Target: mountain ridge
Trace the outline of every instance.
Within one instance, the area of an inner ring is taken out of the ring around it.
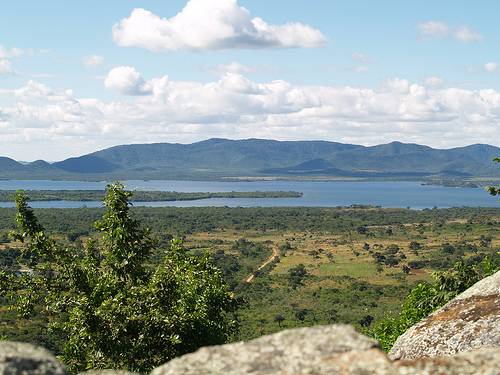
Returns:
[[[437,176],[447,178],[482,177],[500,177],[492,159],[500,155],[500,147],[484,144],[475,144],[447,149],[438,149],[423,145],[395,141],[381,145],[367,146],[326,141],[282,141],[254,138],[239,140],[213,138],[189,144],[169,143],[134,144],[119,145],[50,164],[42,160],[24,164],[5,157],[0,157],[0,178],[14,178],[33,179],[37,178],[86,179],[90,178],[117,179],[213,179],[247,176],[319,176],[371,178],[416,178]]]

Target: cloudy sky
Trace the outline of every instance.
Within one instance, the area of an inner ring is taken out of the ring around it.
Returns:
[[[500,1],[424,0],[415,1],[299,0],[158,0],[154,1],[112,0],[69,1],[65,0],[17,0],[3,2],[0,12],[0,155],[22,160],[58,160],[118,144],[164,142],[188,143],[213,137],[240,138],[258,137],[285,140],[307,140],[318,139],[370,145],[396,140],[446,148],[476,143],[500,144]]]

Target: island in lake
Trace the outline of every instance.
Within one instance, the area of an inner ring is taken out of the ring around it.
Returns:
[[[197,200],[215,198],[298,198],[302,197],[303,193],[294,191],[260,191],[238,192],[234,191],[228,192],[186,192],[164,191],[134,191],[131,201],[140,202],[183,201]],[[25,193],[32,201],[99,201],[103,200],[106,194],[105,190],[26,190]],[[14,202],[16,191],[12,190],[0,190],[0,202]]]

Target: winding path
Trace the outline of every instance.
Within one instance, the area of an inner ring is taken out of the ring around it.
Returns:
[[[249,284],[253,282],[256,273],[264,268],[269,264],[276,258],[279,256],[279,251],[277,246],[274,246],[272,250],[273,251],[272,255],[263,262],[254,272],[247,276],[247,278],[243,281],[248,284]]]

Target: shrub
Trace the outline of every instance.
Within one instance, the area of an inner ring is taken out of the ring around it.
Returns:
[[[95,224],[101,235],[100,242],[90,240],[82,251],[62,247],[48,237],[27,203],[29,199],[21,192],[16,197],[18,230],[13,237],[26,243],[19,260],[30,258],[30,272],[21,276],[0,272],[0,291],[24,318],[35,313],[37,306],[42,306],[52,328],[65,338],[61,357],[73,372],[94,368],[117,368],[146,372],[176,356],[192,351],[201,346],[224,343],[237,327],[231,315],[238,305],[229,294],[221,272],[215,267],[207,255],[200,258],[188,255],[178,241],[173,241],[164,254],[163,262],[155,268],[148,264],[148,259],[155,245],[147,230],[143,229],[130,215],[129,209],[131,193],[125,191],[122,185],[116,183],[108,186],[103,218]]]
[[[438,274],[434,274],[434,279],[432,283],[421,283],[411,290],[411,291],[404,301],[401,311],[398,316],[385,319],[377,323],[369,333],[378,340],[385,351],[389,351],[398,337],[402,334],[409,328],[449,301],[481,279],[494,273],[500,269],[500,258],[497,254],[493,256],[484,258],[479,264],[468,264],[462,260],[456,263],[447,271]]]

